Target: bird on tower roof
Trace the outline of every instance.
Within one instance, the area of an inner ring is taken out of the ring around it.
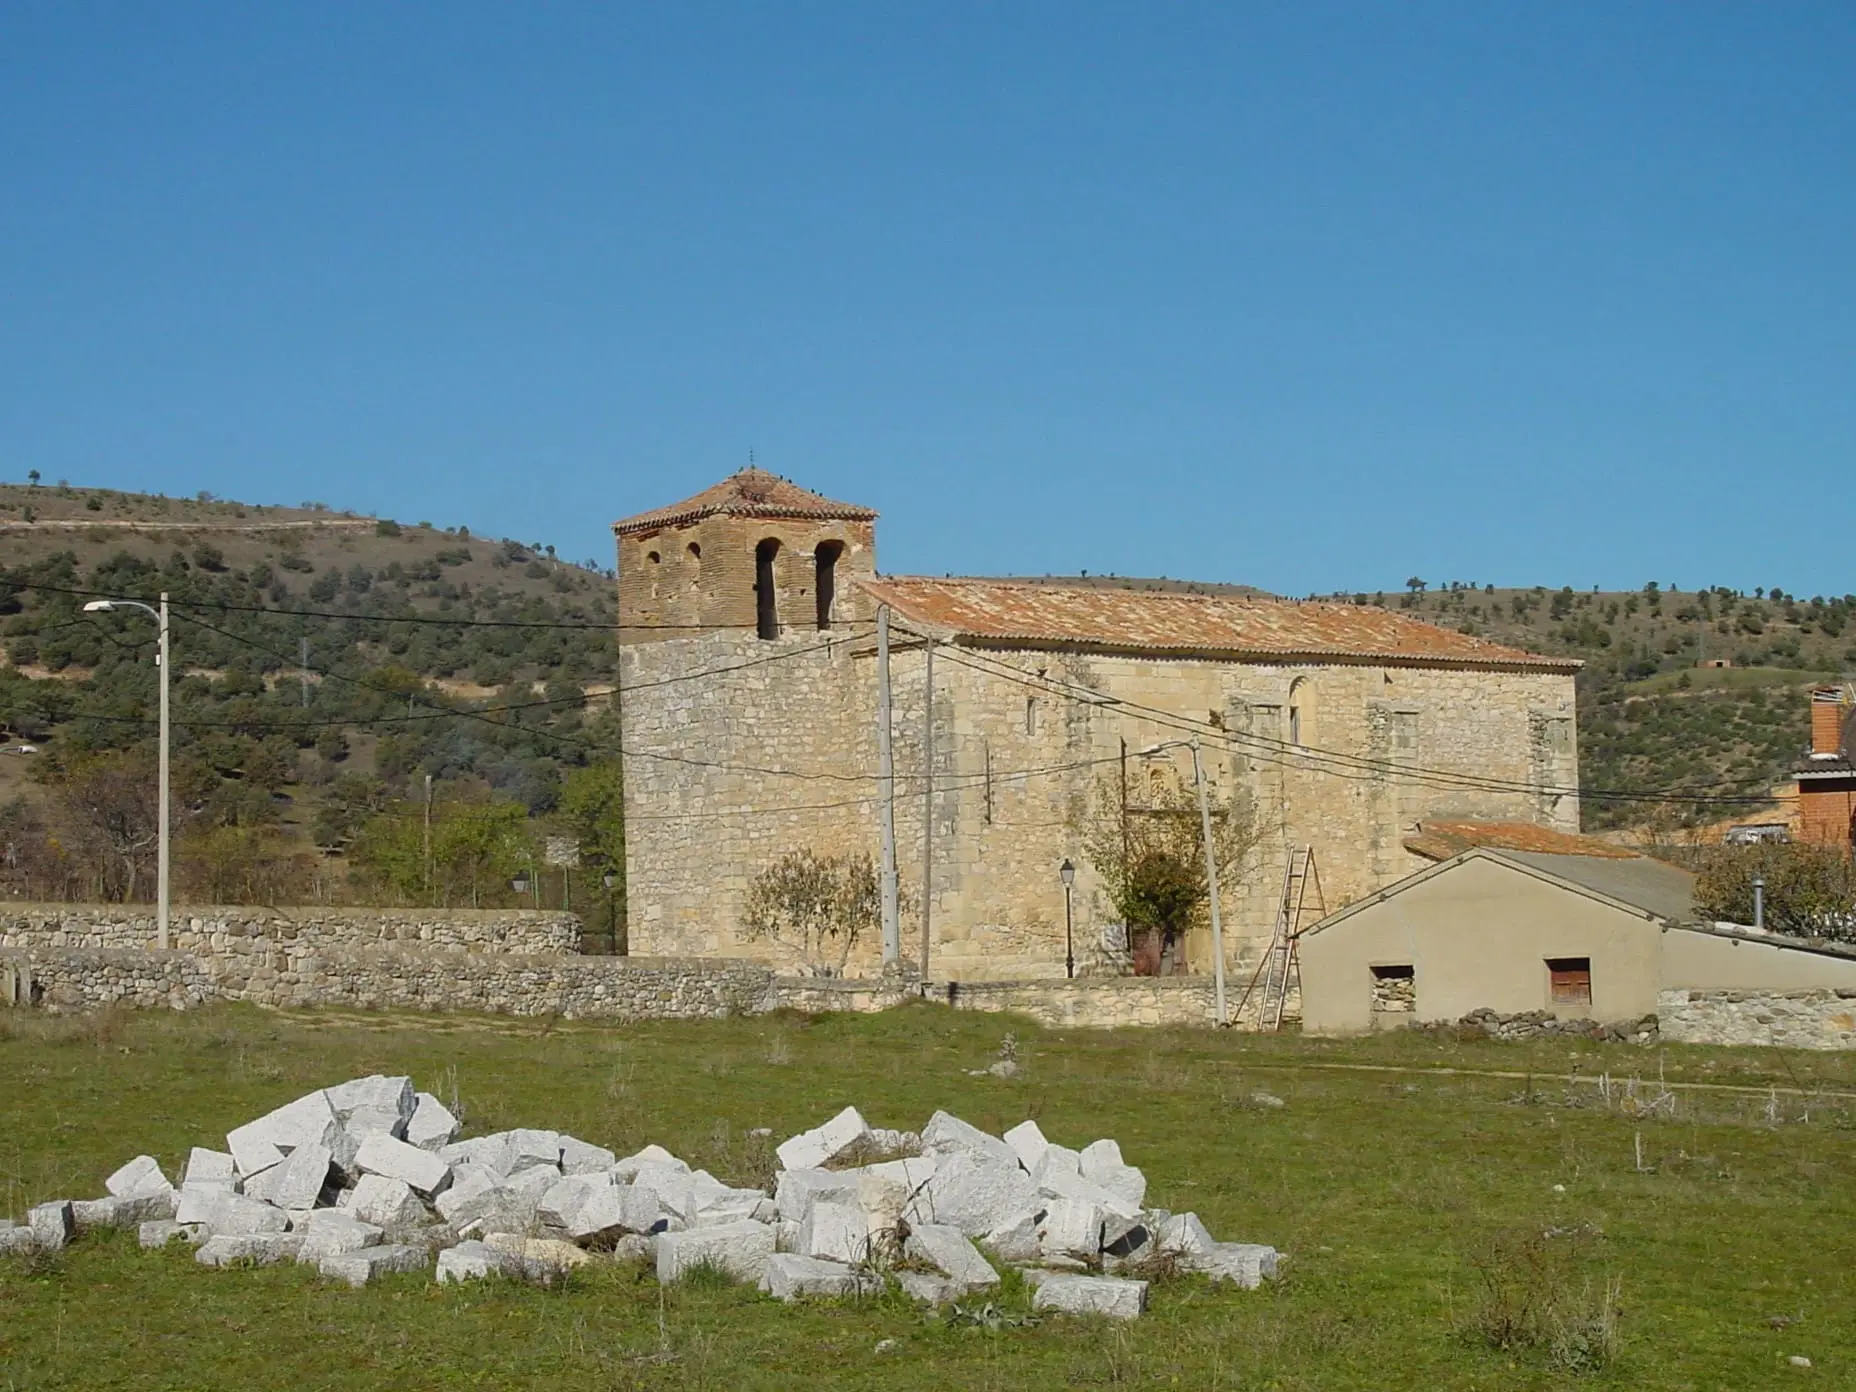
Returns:
[[[683,501],[624,518],[613,525],[618,536],[669,526],[678,526],[716,515],[773,518],[833,519],[871,521],[878,516],[875,510],[825,497],[767,471],[752,467],[742,470]]]

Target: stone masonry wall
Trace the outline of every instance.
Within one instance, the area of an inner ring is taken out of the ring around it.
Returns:
[[[332,1007],[625,1019],[696,1019],[752,1013],[766,1008],[772,976],[766,968],[742,961],[673,961],[604,957],[519,957],[381,949],[334,953],[276,951],[221,957],[185,951],[0,948],[0,1001],[70,1011],[113,1005],[186,1009],[219,999],[279,1007]]]
[[[417,946],[468,953],[558,956],[578,953],[581,922],[570,913],[495,910],[289,907],[188,907],[175,911],[170,924],[171,947],[220,955],[263,954],[282,946],[298,951]],[[125,950],[152,948],[158,939],[154,909],[142,905],[0,904],[0,949],[41,947]]]
[[[1137,704],[1226,729],[1203,736],[1208,777],[1220,797],[1238,790],[1256,811],[1261,838],[1224,893],[1227,961],[1234,979],[1246,980],[1273,928],[1286,858],[1313,844],[1328,910],[1378,890],[1425,864],[1402,847],[1422,818],[1522,819],[1577,830],[1577,797],[1537,795],[1529,785],[1577,785],[1572,678],[1566,674],[1338,664],[1278,664],[939,648],[933,672],[933,804],[924,817],[924,661],[921,645],[899,630],[892,659],[897,841],[905,957],[919,959],[924,822],[932,831],[930,979],[993,980],[1059,976],[1064,958],[1065,902],[1056,867],[1066,858],[1077,864],[1073,934],[1079,970],[1105,970],[1119,956],[1115,918],[1078,833],[1103,786],[1115,786],[1125,739],[1131,802],[1136,806],[1161,762],[1189,777],[1190,755],[1179,749],[1146,761],[1138,751],[1186,734],[1133,708]],[[752,877],[788,851],[878,853],[874,643],[866,631],[815,652],[818,633],[769,642],[728,634],[633,646],[623,651],[630,914],[634,944],[649,953],[750,956],[793,970],[801,965],[774,945],[743,940],[738,924]],[[1441,786],[1387,769],[1389,763],[1512,783],[1511,789]],[[1209,933],[1199,931],[1187,945],[1193,971],[1210,971]],[[1094,702],[1034,689],[1039,677],[1098,694]],[[880,946],[872,938],[852,957],[851,972],[871,972]],[[1288,745],[1292,706],[1304,749]],[[1017,668],[1033,686],[992,669]]]
[[[724,1018],[785,1008],[813,1013],[878,1011],[919,998],[912,984],[877,978],[846,980],[775,976],[769,967],[744,960],[662,960],[606,957],[540,958],[383,949],[321,954],[281,950],[220,956],[195,951],[0,947],[0,1005],[32,1006],[63,1013],[110,1007],[190,1009],[221,999],[282,1008],[324,1007],[623,1020]],[[940,985],[927,997],[959,1009],[1023,1014],[1051,1027],[1210,1026],[1216,1022],[1211,982],[1201,978],[1126,978]]]
[[[1772,1046],[1815,1049],[1856,1049],[1856,991],[1847,988],[1788,991],[1670,990],[1659,993],[1658,1008],[1661,1036],[1665,1041],[1706,1044]]]

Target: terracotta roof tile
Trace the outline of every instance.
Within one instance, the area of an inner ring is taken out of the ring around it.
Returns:
[[[1009,643],[1268,659],[1356,659],[1416,665],[1442,665],[1575,672],[1578,660],[1537,655],[1422,622],[1377,606],[1058,585],[1001,580],[888,577],[863,583],[865,590],[900,616],[942,637]]]
[[[1419,824],[1419,833],[1404,840],[1406,850],[1439,862],[1476,847],[1495,850],[1622,860],[1641,858],[1636,852],[1598,839],[1569,833],[1531,823],[1426,820]]]
[[[750,517],[873,520],[879,515],[872,509],[827,498],[766,471],[750,468],[739,472],[681,502],[641,513],[614,523],[614,532],[620,535],[674,525],[681,525],[713,515],[730,515]]]

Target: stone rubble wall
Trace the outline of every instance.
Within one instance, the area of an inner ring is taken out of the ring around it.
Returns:
[[[411,947],[479,954],[559,956],[579,953],[581,922],[577,915],[563,912],[465,909],[187,906],[176,909],[171,920],[171,948],[215,955],[261,955],[278,950],[305,951]],[[0,904],[0,948],[70,948],[96,950],[139,950],[152,948],[158,938],[153,906],[132,905]]]
[[[61,1012],[110,1006],[189,1008],[218,999],[277,1007],[333,1007],[625,1019],[698,1019],[752,1013],[767,1009],[773,975],[766,968],[745,962],[597,957],[517,957],[377,949],[338,953],[275,953],[216,957],[183,951],[0,948],[0,1004],[36,1005]]]
[[[984,982],[932,982],[925,999],[957,1009],[1023,1014],[1050,1028],[1207,1027],[1216,1025],[1215,987],[1211,979],[1202,977],[1100,977]],[[923,996],[914,984],[887,983],[879,979],[840,980],[780,977],[773,982],[776,1005],[816,1013],[883,1010]],[[1243,994],[1240,984],[1231,982],[1227,999],[1229,1013],[1239,1028],[1255,1029],[1258,1002],[1253,1000],[1240,1012]],[[1298,993],[1291,991],[1285,1013],[1293,1018],[1299,1007]]]
[[[1579,1038],[1604,1042],[1655,1043],[1661,1034],[1658,1016],[1651,1015],[1635,1020],[1602,1023],[1589,1018],[1561,1018],[1548,1011],[1538,1011],[1504,1014],[1484,1006],[1453,1021],[1445,1020],[1407,1023],[1404,1027],[1420,1033],[1450,1035],[1460,1038],[1477,1035],[1491,1039],[1506,1041],[1546,1038]],[[1382,1021],[1379,1028],[1392,1028],[1390,1021]]]
[[[1846,988],[1784,991],[1712,990],[1671,990],[1660,992],[1658,1008],[1662,1037],[1667,1041],[1700,1044],[1773,1046],[1827,1050],[1856,1048],[1856,990]]]
[[[778,976],[766,965],[735,959],[656,959],[632,957],[533,957],[390,949],[325,952],[281,950],[229,954],[74,947],[0,947],[0,1004],[73,1012],[112,1006],[186,1009],[221,1000],[284,1008],[324,1007],[622,1020],[719,1018],[788,1009],[813,1013],[881,1011],[922,997],[908,979],[829,979]],[[958,1009],[1022,1013],[1049,1027],[1210,1026],[1216,1022],[1211,981],[1195,978],[1086,978],[1073,981],[931,983],[926,998]]]

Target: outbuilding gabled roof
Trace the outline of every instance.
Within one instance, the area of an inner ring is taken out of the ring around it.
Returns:
[[[1449,873],[1471,861],[1486,860],[1662,924],[1695,926],[1694,874],[1649,857],[1617,858],[1495,850],[1479,846],[1426,868],[1336,911],[1305,931],[1309,934],[1325,931],[1361,911]]]
[[[785,518],[870,521],[879,515],[872,509],[834,500],[801,487],[767,471],[749,467],[678,503],[641,513],[614,523],[615,534],[623,535],[670,526],[685,525],[709,516],[722,515],[776,519]]]
[[[862,583],[866,591],[905,621],[936,638],[979,645],[1066,648],[1259,660],[1369,661],[1403,665],[1576,672],[1578,660],[1540,655],[1422,622],[1379,606],[1133,590],[992,579],[888,577]]]

